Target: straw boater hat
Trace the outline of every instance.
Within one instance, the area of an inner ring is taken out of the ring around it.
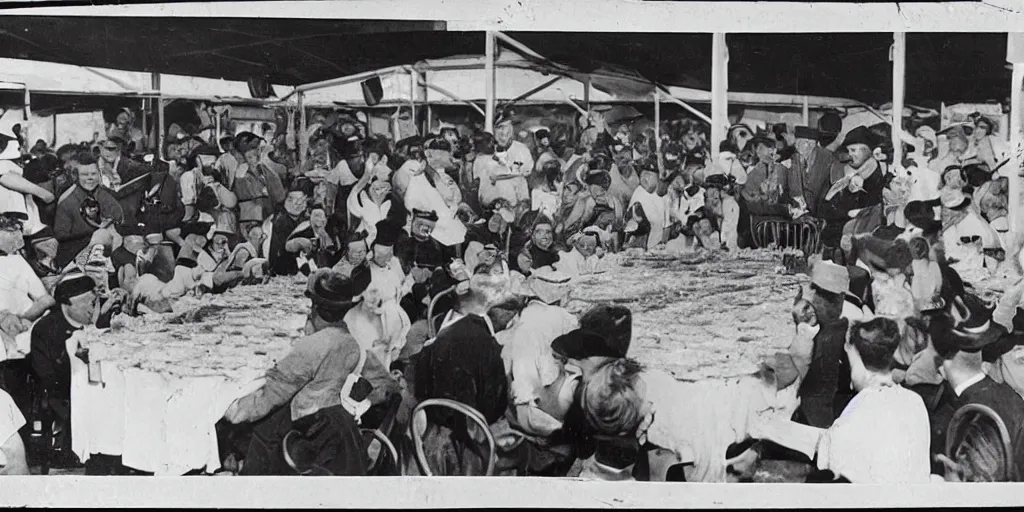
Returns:
[[[850,276],[847,268],[825,260],[819,260],[813,266],[811,270],[811,282],[823,290],[840,295],[845,295],[849,292],[850,282]]]

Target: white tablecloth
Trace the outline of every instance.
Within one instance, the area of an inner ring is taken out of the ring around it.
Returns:
[[[120,455],[125,466],[159,475],[181,475],[196,469],[212,472],[221,469],[215,425],[232,402],[262,385],[262,380],[244,383],[231,382],[225,377],[173,377],[133,368],[121,369],[108,362],[99,361],[102,383],[90,383],[88,365],[72,356],[72,449],[84,463],[91,454]],[[74,354],[69,341],[68,352]]]

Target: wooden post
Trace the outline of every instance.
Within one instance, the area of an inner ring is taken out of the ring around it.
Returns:
[[[422,125],[418,121],[416,113],[416,96],[418,88],[418,79],[417,72],[411,68],[409,69],[410,83],[410,99],[411,117],[414,127],[415,125],[420,132],[421,130],[421,135],[427,135],[422,130]]]
[[[157,115],[155,120],[156,134],[156,142],[157,144],[156,153],[161,160],[167,156],[164,153],[164,109],[164,102],[161,91],[161,75],[155,72],[152,76],[153,89],[157,92]]]
[[[21,128],[21,133],[26,145],[22,149],[23,153],[28,153],[29,149],[34,145],[30,137],[31,132],[30,128],[31,122],[31,93],[29,88],[26,84],[24,91],[24,108],[23,112],[24,122]]]
[[[712,48],[712,100],[711,153],[713,162],[717,162],[719,151],[719,145],[726,137],[728,122],[728,51],[725,33],[714,33]]]
[[[304,170],[307,159],[308,145],[307,122],[307,118],[305,106],[305,93],[300,91],[297,96],[297,106],[300,116],[300,124],[298,145],[300,170]]]
[[[891,135],[893,147],[893,160],[892,164],[894,169],[902,167],[903,148],[901,136],[902,130],[902,117],[904,106],[905,78],[906,66],[906,32],[895,32],[893,36],[894,42],[892,56],[893,78],[892,126]]]
[[[659,171],[659,176],[663,176],[664,170],[661,148],[660,127],[661,123],[660,104],[660,90],[656,87],[654,91],[654,128],[656,151],[656,160]]]
[[[1024,141],[1024,98],[1024,63],[1013,63],[1011,91],[1010,132],[1010,143],[1011,157],[1015,160],[1006,165],[1007,169],[1002,174],[1008,177],[1009,185],[1008,195],[1010,226],[1010,230],[1015,236],[1019,236],[1024,230],[1021,225],[1021,170],[1024,166],[1024,158],[1021,152]]]
[[[592,86],[592,78],[589,74],[585,83],[584,84],[584,102],[589,112],[590,109],[591,94]],[[656,100],[658,99],[658,95],[656,90],[655,95]]]
[[[802,115],[802,121],[804,126],[809,126],[810,124],[809,104],[809,100],[806,94],[803,98]]]
[[[485,50],[485,94],[486,98],[485,105],[485,131],[493,133],[496,88],[495,57],[495,38],[493,32],[487,31],[485,37],[486,37]]]
[[[422,96],[422,100],[425,105],[425,124],[424,135],[428,134],[432,132],[432,110],[429,98],[429,89],[427,86],[427,76],[425,71],[419,78],[420,80],[420,87]]]
[[[148,98],[142,98],[141,103],[140,111],[141,123],[141,131],[145,140],[144,144],[148,145],[149,143],[147,116],[147,110]],[[137,148],[138,153],[145,153],[145,149],[149,148]]]

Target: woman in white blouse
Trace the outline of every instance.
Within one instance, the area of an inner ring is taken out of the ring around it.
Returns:
[[[831,472],[836,480],[844,479],[853,483],[895,484],[926,483],[932,480],[930,473],[930,427],[927,409],[919,395],[898,385],[893,381],[892,370],[895,352],[902,339],[897,324],[893,319],[878,317],[863,323],[852,323],[844,349],[849,359],[852,383],[857,393],[833,424],[827,430],[778,419],[753,426],[750,433],[755,437],[769,440],[803,453],[816,461],[817,469]]]
[[[366,171],[353,188],[347,199],[347,206],[349,214],[361,220],[354,231],[364,231],[368,233],[367,244],[372,243],[376,235],[376,224],[386,218],[391,208],[391,202],[387,197],[391,190],[391,185],[386,176],[382,176],[379,172]]]

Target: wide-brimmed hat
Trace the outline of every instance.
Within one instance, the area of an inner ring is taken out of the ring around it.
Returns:
[[[805,126],[796,126],[794,129],[794,137],[797,139],[805,139],[817,141],[820,137],[820,131],[816,128]]]
[[[614,347],[606,336],[586,329],[576,329],[554,339],[551,344],[552,351],[565,358],[580,360],[595,357],[617,358],[621,357],[618,349]]]
[[[868,128],[863,126],[858,127],[853,129],[844,137],[842,145],[845,148],[855,144],[862,144],[871,149],[875,149],[879,144],[879,140],[875,133]]]
[[[93,291],[96,287],[96,283],[94,279],[83,273],[75,271],[68,274],[61,278],[55,288],[54,297],[58,302],[66,302],[70,299]]]
[[[997,341],[1005,332],[1005,328],[992,320],[992,315],[981,300],[975,297],[965,294],[956,296],[948,306],[946,313],[932,318],[930,328],[930,335],[937,351],[941,354],[953,351],[976,352]]]
[[[850,275],[847,268],[825,260],[820,260],[815,262],[811,269],[811,283],[824,290],[835,294],[844,295],[849,291],[850,283]]]
[[[328,269],[319,269],[310,276],[306,294],[312,301],[314,305],[318,305],[330,307],[346,307],[354,304],[354,298],[358,295],[355,291],[352,279],[338,272]]]

